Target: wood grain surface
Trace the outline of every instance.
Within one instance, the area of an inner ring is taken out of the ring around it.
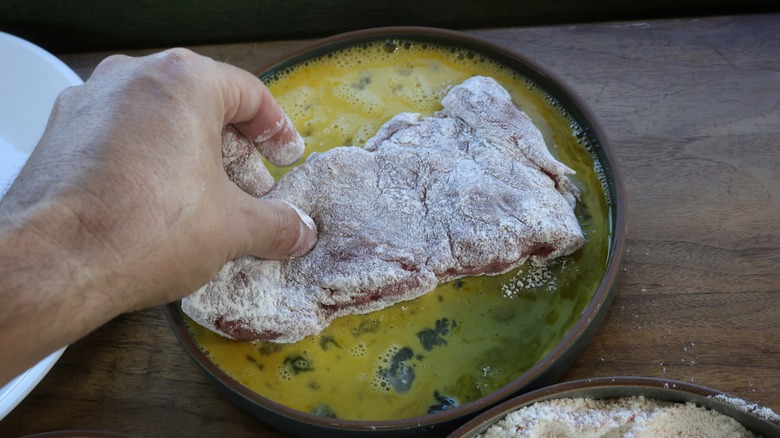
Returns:
[[[617,295],[601,330],[562,380],[615,375],[655,376],[691,382],[720,390],[780,412],[780,149],[780,14],[635,22],[618,22],[567,26],[477,30],[470,32],[522,53],[555,72],[591,106],[610,138],[625,179],[628,201],[628,244]],[[64,429],[98,429],[145,437],[192,436],[286,436],[238,410],[218,393],[179,345],[158,307],[118,317],[70,347],[37,388],[0,423],[0,436],[7,437]],[[192,47],[195,51],[253,71],[281,54],[301,46],[305,41]],[[86,79],[106,53],[82,53],[61,58]]]

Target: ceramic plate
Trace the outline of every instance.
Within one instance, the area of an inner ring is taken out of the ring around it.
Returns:
[[[78,75],[57,58],[34,44],[9,34],[0,32],[0,57],[4,66],[0,71],[0,155],[0,197],[1,199],[36,145],[45,127],[50,112],[57,95],[66,87],[83,83]],[[49,356],[11,381],[0,389],[0,420],[21,402],[46,374],[62,354],[64,348]]]
[[[625,207],[623,183],[605,133],[577,94],[547,70],[518,53],[469,34],[429,28],[375,28],[344,34],[314,42],[260,70],[260,76],[288,108],[316,108],[284,99],[292,94],[315,97],[306,90],[350,84],[347,88],[364,89],[366,84],[389,84],[414,78],[410,69],[440,74],[463,67],[463,71],[448,78],[416,79],[406,90],[423,89],[421,84],[446,84],[460,73],[460,80],[477,73],[484,74],[492,63],[505,67],[488,72],[515,86],[519,94],[531,89],[529,82],[550,97],[527,108],[549,108],[554,101],[570,117],[560,124],[561,135],[582,158],[578,176],[593,175],[584,185],[595,200],[587,220],[594,231],[597,217],[599,238],[591,235],[593,254],[579,253],[582,270],[570,270],[578,278],[568,281],[556,278],[572,287],[564,293],[542,293],[534,295],[534,306],[514,295],[500,293],[501,281],[511,281],[511,277],[484,277],[469,291],[454,292],[455,283],[447,285],[452,295],[434,293],[418,298],[414,304],[400,304],[379,312],[335,322],[323,334],[340,340],[333,349],[316,337],[286,346],[271,346],[272,353],[259,352],[256,346],[213,339],[206,355],[194,333],[198,328],[188,323],[176,303],[166,306],[166,314],[182,344],[222,392],[242,409],[277,428],[299,436],[353,436],[364,435],[403,436],[446,433],[484,409],[524,391],[554,383],[576,359],[594,335],[607,312],[615,291],[625,239]],[[387,370],[415,369],[414,379],[398,378],[409,384],[416,379],[419,383],[403,390],[406,395],[423,388],[408,400],[370,387],[383,363]],[[401,409],[402,402],[420,407],[395,417],[348,419],[329,410],[331,401],[360,400],[360,404],[388,412]],[[355,49],[378,54],[378,58],[359,58],[348,52],[345,73],[314,71],[314,58],[338,59],[342,51]],[[458,328],[435,351],[422,345],[421,334],[442,330],[423,325],[458,320]],[[278,378],[300,352],[317,364],[299,379]],[[213,361],[218,349],[230,357],[249,358],[230,375]],[[291,407],[269,397],[297,392],[296,403],[311,394],[310,406]],[[396,79],[371,79],[368,72],[387,71],[384,62],[400,67]],[[260,394],[242,381],[264,389],[284,380],[286,392]],[[334,131],[346,126],[360,126],[339,118],[337,129],[334,121],[320,122]],[[410,358],[386,360],[392,348],[414,355]],[[292,78],[294,68],[304,66],[294,85],[273,78]],[[503,359],[507,367],[524,364],[506,375],[494,361]],[[379,85],[376,92],[400,92],[404,89]],[[316,398],[326,392],[338,395],[324,403]],[[413,52],[418,45],[422,51],[437,47],[440,59],[428,52]],[[317,82],[320,77],[338,77],[340,82]],[[488,330],[494,330],[496,341],[486,341]],[[334,362],[343,357],[357,357],[355,361]],[[304,117],[319,118],[318,108]],[[407,334],[393,326],[413,327]],[[256,370],[257,379],[249,381],[249,372]],[[294,121],[305,120],[295,113],[289,112]],[[526,337],[514,336],[520,330],[528,330]],[[354,138],[344,139],[336,144],[351,144]],[[471,332],[484,337],[469,341]],[[339,382],[330,389],[324,389],[332,382]],[[426,91],[414,96],[430,96]],[[459,390],[463,395],[449,396]]]

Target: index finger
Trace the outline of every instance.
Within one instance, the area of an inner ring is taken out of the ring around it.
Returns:
[[[263,82],[258,78],[246,71],[233,67],[225,65],[225,67],[232,68],[234,74],[222,76],[228,79],[222,81],[225,106],[225,123],[233,125],[240,133],[253,142],[256,148],[273,164],[277,166],[287,166],[296,162],[303,154],[304,142],[292,122],[279,105]]]

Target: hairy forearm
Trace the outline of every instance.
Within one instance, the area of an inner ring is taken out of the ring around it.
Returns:
[[[86,264],[83,255],[74,252],[72,248],[84,248],[86,241],[78,220],[70,211],[55,204],[40,202],[21,210],[9,212],[6,207],[0,220],[0,330],[0,384],[5,383],[53,351],[78,339],[120,312],[109,294],[101,293],[105,275]]]

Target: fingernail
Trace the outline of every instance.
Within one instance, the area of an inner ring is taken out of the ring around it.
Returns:
[[[304,152],[305,146],[304,140],[295,128],[295,126],[286,114],[282,112],[282,118],[274,128],[267,131],[255,138],[255,144],[261,152],[270,162],[276,166],[289,166],[298,161]]]
[[[289,253],[288,253],[290,257],[296,257],[301,256],[309,252],[314,246],[317,240],[317,231],[316,226],[312,218],[296,207],[286,202],[288,206],[290,206],[300,218],[299,227],[299,235],[295,244]]]

